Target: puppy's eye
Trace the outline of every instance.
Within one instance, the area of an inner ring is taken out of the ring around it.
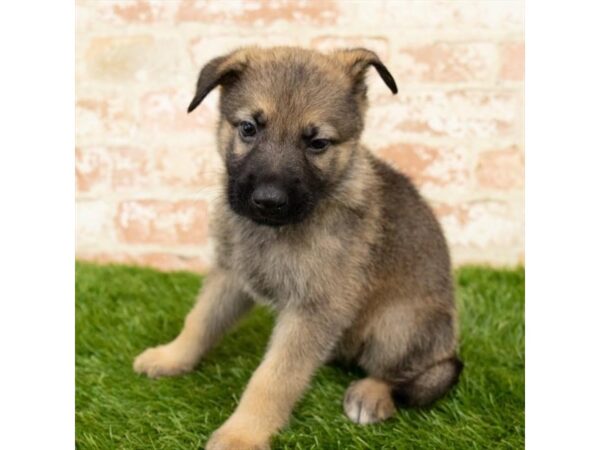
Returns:
[[[244,138],[248,138],[253,137],[256,133],[256,127],[253,123],[246,121],[242,121],[239,125],[239,129],[240,135]]]
[[[331,141],[326,139],[314,139],[310,141],[309,145],[309,149],[314,153],[319,153],[323,152],[328,148],[331,143]]]

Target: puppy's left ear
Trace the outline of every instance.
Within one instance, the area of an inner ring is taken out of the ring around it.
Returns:
[[[341,62],[355,83],[356,92],[366,92],[365,77],[367,69],[372,66],[376,69],[379,75],[394,95],[398,92],[395,81],[389,71],[379,58],[375,52],[362,48],[354,48],[356,49],[341,50],[334,52],[333,56]]]
[[[197,82],[195,95],[188,108],[187,113],[192,112],[213,89],[220,85],[225,85],[235,81],[246,66],[245,52],[242,50],[237,50],[227,55],[215,58],[208,62],[202,69],[199,75]]]

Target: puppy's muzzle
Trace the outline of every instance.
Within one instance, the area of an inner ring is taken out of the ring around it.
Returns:
[[[273,183],[261,184],[255,188],[251,196],[251,202],[254,209],[260,214],[267,217],[279,217],[287,213],[289,202],[288,194],[283,188]]]

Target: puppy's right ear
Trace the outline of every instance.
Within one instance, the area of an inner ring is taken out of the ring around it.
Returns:
[[[228,84],[236,79],[246,66],[246,61],[243,51],[239,50],[224,56],[218,57],[213,59],[204,66],[201,71],[198,78],[195,95],[188,108],[187,112],[191,113],[216,86]]]

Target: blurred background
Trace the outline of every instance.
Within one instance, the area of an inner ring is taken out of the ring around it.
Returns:
[[[259,0],[237,1],[180,0],[147,1],[76,0],[76,246],[78,259],[132,263],[166,269],[206,270],[213,256],[206,222],[211,201],[218,193],[221,162],[215,149],[218,91],[214,91],[192,115],[186,114],[200,67],[212,58],[244,45],[295,45],[322,50],[360,46],[376,51],[395,77],[400,92],[394,97],[374,72],[368,76],[370,105],[363,141],[378,155],[410,176],[433,207],[444,228],[455,264],[515,265],[524,262],[524,172],[523,121],[524,31],[522,2],[505,0],[473,1],[311,1]]]

